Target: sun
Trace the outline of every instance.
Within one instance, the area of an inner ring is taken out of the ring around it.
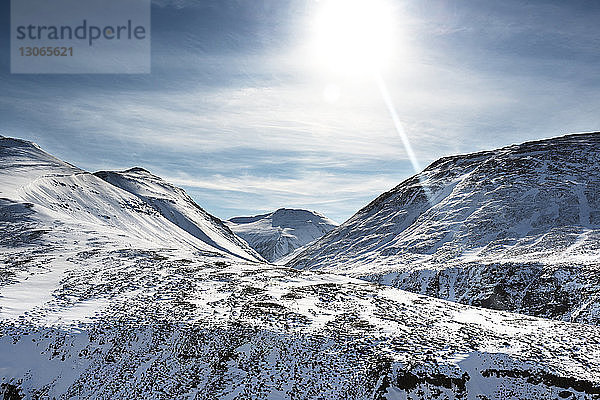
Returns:
[[[314,47],[318,60],[327,68],[336,72],[352,74],[372,72],[382,68],[390,60],[393,44],[394,34],[393,7],[385,0],[321,0],[314,26]]]

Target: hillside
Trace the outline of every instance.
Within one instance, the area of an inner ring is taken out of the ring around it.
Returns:
[[[516,145],[492,151],[443,158],[376,199],[343,224],[298,254],[287,265],[305,269],[315,269],[352,276],[419,293],[468,304],[556,319],[596,324],[600,323],[600,133],[573,135]]]
[[[120,172],[112,171],[99,171],[94,174],[105,181],[136,196],[156,210],[166,219],[194,237],[220,251],[237,256],[249,261],[262,261],[262,259],[246,242],[242,240],[229,229],[224,222],[208,213],[195,203],[183,189],[173,186],[142,168],[134,168]]]

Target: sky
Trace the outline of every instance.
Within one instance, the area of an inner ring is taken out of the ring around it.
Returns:
[[[344,4],[336,0],[156,0],[152,3],[151,74],[129,75],[110,74],[32,75],[11,74],[9,54],[10,2],[2,0],[0,11],[3,33],[0,37],[0,135],[33,140],[50,153],[89,171],[143,167],[184,189],[206,210],[221,218],[264,213],[283,207],[305,208],[318,211],[341,223],[373,199],[416,172],[380,91],[375,73],[348,69],[374,57],[372,51],[385,42],[385,55],[376,66],[421,169],[442,156],[486,150],[535,139],[600,130],[600,1],[379,0],[387,12],[381,24],[368,12],[360,12],[370,24],[357,22],[337,45],[350,47],[349,58],[339,57],[335,66],[318,49],[323,43],[321,15],[331,1],[337,1],[333,15],[344,15]]]

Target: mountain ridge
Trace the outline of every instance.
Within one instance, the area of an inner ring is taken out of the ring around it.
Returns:
[[[527,314],[596,324],[600,322],[599,287],[595,282],[600,278],[600,250],[597,244],[600,236],[600,199],[597,194],[600,187],[600,133],[585,133],[507,146],[501,149],[442,158],[369,203],[343,224],[295,256],[287,265],[304,269],[318,269],[345,274],[419,293],[474,305],[520,312]]]
[[[74,166],[48,154],[33,142],[3,137],[0,141],[0,151],[3,173],[0,180],[3,197],[11,202],[31,204],[33,208],[46,218],[59,220],[72,219],[88,225],[97,224],[110,231],[117,230],[145,241],[160,243],[167,246],[185,243],[193,248],[203,251],[215,252],[227,250],[231,255],[254,261],[263,261],[261,257],[235,235],[218,219],[201,210],[206,222],[197,230],[224,232],[225,236],[220,240],[222,244],[232,240],[231,245],[215,247],[215,241],[190,234],[164,215],[157,217],[160,212],[155,205],[139,196],[109,183],[97,176]],[[182,190],[162,181],[167,191],[171,190],[188,201],[193,203]]]
[[[98,171],[93,174],[113,185],[131,193],[150,205],[168,220],[186,232],[219,250],[239,257],[248,261],[264,261],[261,256],[243,241],[239,239],[223,221],[207,212],[190,198],[184,190],[166,182],[161,178],[140,167],[135,167],[122,171]]]

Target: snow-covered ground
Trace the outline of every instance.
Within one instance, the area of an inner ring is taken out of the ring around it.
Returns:
[[[4,398],[161,399],[184,398],[215,399],[510,399],[599,398],[600,390],[600,328],[478,308],[432,298],[344,276],[247,261],[231,250],[236,242],[218,244],[220,249],[196,237],[179,218],[167,218],[170,203],[182,214],[187,211],[156,177],[146,177],[146,172],[134,170],[127,190],[52,158],[28,142],[0,139],[0,195],[0,393]],[[193,224],[197,215],[186,214],[185,222]],[[138,187],[150,183],[153,191],[143,191]]]
[[[245,240],[268,261],[274,262],[303,246],[318,239],[328,232],[335,228],[338,224],[332,220],[314,211],[281,208],[271,213],[248,217],[236,217],[227,221],[227,225],[238,235]]]

